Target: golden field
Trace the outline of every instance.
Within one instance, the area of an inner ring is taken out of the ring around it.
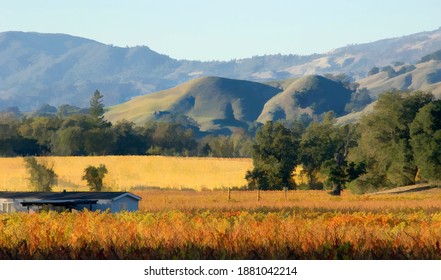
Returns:
[[[239,190],[230,192],[230,200],[227,191],[201,191],[195,192],[170,190],[166,191],[157,190],[132,192],[142,198],[139,204],[139,209],[144,212],[178,211],[198,211],[202,210],[217,211],[295,211],[346,212],[376,212],[380,213],[397,212],[414,212],[423,211],[429,213],[441,213],[441,187],[425,191],[399,194],[366,195],[355,195],[345,190],[341,196],[331,196],[327,191],[299,190],[290,190],[286,194],[282,191],[260,191],[260,201],[257,201],[257,190],[251,191]]]
[[[246,171],[252,169],[252,159],[195,158],[152,156],[89,156],[87,157],[38,157],[37,161],[53,167],[55,172],[59,177],[57,186],[52,191],[61,191],[65,189],[69,191],[86,191],[88,188],[85,181],[81,180],[85,168],[89,165],[105,164],[109,172],[104,179],[104,185],[112,191],[129,190],[134,187],[156,187],[176,189],[193,189],[197,190],[210,189],[218,189],[243,186],[247,183],[244,178]],[[0,158],[0,191],[31,191],[28,180],[28,175],[22,158]]]

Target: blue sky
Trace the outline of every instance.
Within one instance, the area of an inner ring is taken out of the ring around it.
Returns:
[[[145,45],[158,52],[180,59],[215,60],[225,60],[267,54],[307,54],[324,52],[353,43],[366,43],[385,38],[396,37],[424,31],[434,30],[441,26],[441,1],[437,0],[301,0],[211,0],[158,0],[154,1],[124,0],[1,0],[0,17],[0,31],[33,31],[47,33],[64,33],[92,39],[108,44],[123,46]]]

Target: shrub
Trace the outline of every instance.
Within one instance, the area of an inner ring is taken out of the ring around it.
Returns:
[[[50,192],[53,186],[57,184],[58,176],[54,173],[53,167],[48,167],[45,165],[37,162],[37,160],[33,157],[28,157],[24,159],[26,167],[30,174],[29,180],[31,185],[35,191]]]
[[[102,191],[103,187],[103,180],[108,171],[105,165],[101,164],[100,163],[99,167],[91,166],[90,165],[86,168],[84,170],[84,174],[82,178],[82,179],[87,181],[87,185],[89,186],[91,191]]]

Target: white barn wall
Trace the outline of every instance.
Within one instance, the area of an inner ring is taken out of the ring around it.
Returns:
[[[27,207],[24,207],[19,203],[23,200],[9,199],[0,199],[0,213],[6,213],[3,211],[3,204],[6,203],[12,203],[11,208],[11,213],[14,212],[27,212]]]

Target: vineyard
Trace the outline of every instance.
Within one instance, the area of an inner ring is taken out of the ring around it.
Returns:
[[[314,191],[291,191],[286,195],[282,192],[262,192],[260,201],[256,201],[256,192],[232,192],[229,200],[226,191],[185,192],[179,191],[145,191],[136,193],[143,197],[140,212],[115,214],[94,212],[25,214],[21,213],[0,215],[0,259],[441,259],[441,192],[436,189],[427,192],[397,195],[357,196],[345,193],[339,198],[329,196],[326,192]]]

